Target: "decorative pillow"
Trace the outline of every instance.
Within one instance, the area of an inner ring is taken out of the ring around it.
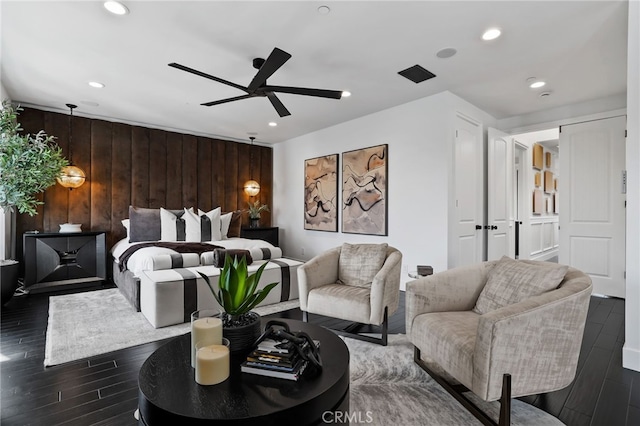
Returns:
[[[237,210],[232,212],[232,216],[227,234],[227,238],[240,237],[242,224],[242,210]]]
[[[221,208],[219,207],[206,213],[201,210],[198,210],[200,226],[200,241],[218,241],[222,240],[221,227]]]
[[[227,236],[231,222],[233,214],[233,212],[228,212],[230,213],[226,213],[222,214],[220,218],[221,226],[220,225],[221,235],[222,239],[227,239]]]
[[[216,248],[213,252],[213,266],[220,268],[224,268],[225,260],[227,255],[231,257],[232,259],[237,258],[245,257],[247,265],[253,264],[253,260],[249,251],[240,249],[224,249]]]
[[[200,266],[200,256],[196,253],[175,253],[173,254],[160,254],[152,256],[152,271],[161,270],[192,267]]]
[[[186,241],[186,226],[184,218],[183,219],[185,209],[176,213],[169,210],[160,207],[160,220],[161,230],[160,241]]]
[[[157,241],[161,239],[161,229],[160,210],[130,206],[129,211],[130,230],[129,231],[129,242],[153,241]]]
[[[121,222],[123,226],[126,230],[126,238],[129,239],[130,237],[130,219],[123,219]]]
[[[488,273],[487,283],[480,294],[473,311],[481,315],[557,288],[564,278],[568,269],[567,265],[548,263],[533,264],[519,261],[503,256]]]
[[[342,246],[339,261],[338,279],[342,284],[361,287],[370,287],[374,277],[381,269],[386,259],[388,244],[353,244],[344,243]]]

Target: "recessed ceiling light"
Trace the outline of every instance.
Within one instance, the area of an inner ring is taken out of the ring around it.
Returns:
[[[482,39],[486,41],[493,40],[497,38],[501,35],[501,30],[497,28],[490,28],[483,33],[482,38]]]
[[[540,93],[539,97],[542,98],[546,98],[550,96],[551,94],[551,92],[544,92]]]
[[[269,122],[268,125],[272,127],[276,127],[278,124],[275,122]]]
[[[457,50],[453,48],[444,48],[437,52],[436,55],[439,58],[444,59],[449,58],[453,56],[457,53]]]
[[[99,82],[92,81],[88,83],[91,87],[98,88],[104,88],[105,86],[104,84]]]
[[[330,9],[328,6],[324,5],[319,7],[318,6],[317,10],[319,14],[326,15],[330,13]]]
[[[343,91],[341,97],[349,97],[351,96],[351,92],[347,91]]]
[[[543,87],[546,83],[546,82],[535,77],[531,77],[526,80],[526,81],[530,88],[538,88]]]
[[[127,7],[123,4],[117,1],[110,0],[112,1],[105,1],[103,4],[106,9],[110,12],[117,15],[124,15],[129,13],[129,11]]]

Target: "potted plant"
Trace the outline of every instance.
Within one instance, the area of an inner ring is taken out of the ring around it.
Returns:
[[[5,227],[5,241],[2,242],[7,253],[12,253],[15,239],[15,209],[20,213],[27,213],[32,216],[37,214],[37,206],[44,203],[37,199],[36,195],[55,183],[63,167],[69,164],[62,154],[61,148],[54,143],[54,138],[41,131],[34,135],[29,134],[20,135],[21,128],[17,120],[18,115],[22,108],[14,108],[8,100],[3,100],[0,116],[0,207],[2,211],[0,215]],[[10,298],[17,287],[17,262],[3,259],[9,255],[0,256],[0,266],[2,266],[2,304],[6,303],[5,297]]]
[[[249,207],[248,212],[249,210],[250,226],[251,228],[255,228],[259,227],[259,220],[261,216],[261,212],[266,211],[268,212],[270,210],[266,204],[262,204],[257,200],[253,203],[248,203]]]
[[[230,255],[226,255],[224,266],[220,272],[217,289],[212,285],[208,276],[199,272],[207,284],[216,300],[224,311],[222,316],[223,326],[223,336],[229,339],[232,353],[245,353],[252,348],[255,341],[260,335],[261,329],[260,316],[251,310],[266,298],[270,292],[279,282],[270,283],[260,290],[257,289],[262,273],[268,262],[263,263],[254,274],[249,274],[245,256],[237,256],[232,259]]]

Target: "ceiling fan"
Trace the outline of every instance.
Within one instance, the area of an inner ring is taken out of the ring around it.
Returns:
[[[167,64],[171,67],[191,73],[244,91],[247,94],[230,98],[202,103],[203,106],[211,106],[254,97],[267,97],[275,109],[281,118],[291,114],[278,98],[275,92],[335,99],[340,99],[342,95],[342,91],[307,88],[283,86],[272,86],[267,84],[266,80],[270,77],[285,63],[291,58],[290,54],[276,47],[270,54],[266,60],[259,58],[253,59],[253,65],[258,71],[247,87],[213,76],[177,63],[173,63]]]

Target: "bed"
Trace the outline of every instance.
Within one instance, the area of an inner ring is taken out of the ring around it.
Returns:
[[[193,229],[178,222],[178,231],[169,237],[168,231],[175,232],[175,223],[168,225],[160,219],[159,209],[142,209],[130,206],[129,219],[122,220],[127,232],[127,237],[117,242],[111,249],[113,277],[114,282],[126,299],[136,311],[141,311],[155,328],[188,321],[189,314],[198,309],[218,306],[205,282],[200,276],[200,272],[210,277],[212,283],[216,283],[220,270],[214,257],[228,250],[245,250],[250,260],[249,271],[253,272],[263,263],[268,262],[258,287],[276,281],[280,283],[260,305],[266,305],[298,298],[297,269],[301,262],[283,257],[281,249],[263,240],[239,238],[239,225],[228,224],[218,218],[224,215],[219,210],[215,213],[198,211],[202,222],[210,220],[206,225],[215,228],[215,232],[205,231],[205,225],[200,222],[201,237],[194,237]],[[161,209],[164,216],[171,212],[179,219],[189,209],[167,211]],[[139,221],[141,213],[145,221]],[[202,218],[209,213],[209,218]]]

